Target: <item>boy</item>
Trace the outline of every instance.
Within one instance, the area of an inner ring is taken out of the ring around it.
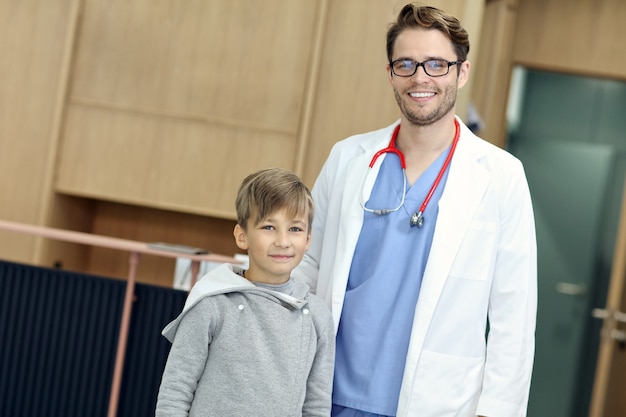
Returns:
[[[237,220],[234,235],[237,246],[249,254],[249,266],[247,270],[228,264],[221,265],[204,276],[191,290],[181,314],[163,330],[163,334],[172,344],[161,382],[156,409],[156,417],[197,416],[233,417],[252,416],[259,417],[330,416],[334,353],[334,326],[330,312],[322,301],[309,293],[307,286],[291,279],[291,272],[300,262],[309,245],[313,208],[311,193],[297,176],[282,169],[265,169],[249,175],[241,184],[236,200]]]

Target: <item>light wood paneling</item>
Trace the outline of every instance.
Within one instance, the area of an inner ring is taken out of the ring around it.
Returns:
[[[238,125],[260,125],[273,130],[296,132],[315,21],[318,1],[295,2],[290,0],[231,0],[227,1],[181,0],[85,0],[85,9],[76,60],[72,99],[89,99],[146,110],[157,115],[164,113],[176,116],[207,118],[209,123],[221,121]]]
[[[626,312],[626,188],[624,188],[618,230],[606,303],[603,309],[607,314],[603,321],[597,359],[593,390],[589,412],[589,417],[604,417],[621,415],[626,408],[626,396],[624,396],[624,386],[626,382],[626,357],[623,347],[613,334],[626,331],[622,320],[618,320],[617,314]]]
[[[520,2],[519,17],[516,29],[513,59],[517,63],[534,68],[588,75],[617,78],[626,79],[626,48],[624,44],[623,27],[626,20],[626,2],[622,0],[525,0]]]
[[[394,18],[395,6],[401,2],[393,0],[347,0],[338,2],[334,1],[329,2],[327,23],[321,59],[321,65],[315,103],[310,116],[312,119],[309,143],[307,147],[303,178],[306,183],[312,186],[333,144],[344,137],[384,126],[397,118],[395,102],[386,77],[385,33],[387,26]]]
[[[273,165],[293,169],[299,124],[314,33],[318,1],[294,2],[290,0],[209,2],[202,0],[153,2],[149,0],[123,1],[87,0],[85,7],[79,46],[76,55],[73,85],[58,173],[57,190],[66,193],[222,217],[232,217],[234,193],[241,179],[255,169]]]
[[[252,171],[270,166],[291,167],[296,139],[285,134],[269,133],[256,129],[211,125],[172,118],[161,118],[83,106],[72,105],[69,113],[57,183],[57,191],[74,195],[184,212],[234,219],[234,198],[241,180]]]
[[[41,223],[46,214],[47,201],[50,195],[50,181],[56,149],[55,134],[55,116],[59,94],[63,94],[63,72],[66,43],[71,34],[74,16],[75,0],[21,0],[17,1],[0,1],[0,218],[12,221],[31,223]],[[36,238],[3,231],[0,235],[0,255],[3,259],[26,262],[34,260]]]
[[[54,194],[50,204],[50,210],[48,214],[48,223],[58,229],[85,232],[91,232],[94,219],[95,207],[97,207],[97,201]],[[47,239],[42,239],[39,243],[39,252],[36,258],[37,263],[44,266],[62,268],[75,271],[89,271],[89,256],[92,248],[85,245]]]
[[[506,137],[506,114],[512,65],[512,48],[516,26],[519,0],[495,0],[487,2],[484,13],[480,41],[481,51],[478,55],[473,67],[474,85],[472,92],[473,100],[484,123],[484,127],[479,134],[487,140],[501,147],[505,147]]]
[[[99,202],[94,212],[93,233],[103,235],[147,242],[166,242],[204,248],[215,253],[230,255],[241,252],[234,243],[233,230],[235,221],[181,213],[177,213],[105,202]],[[94,248],[90,253],[88,260],[88,270],[94,273],[124,279],[128,272],[128,254],[118,251],[100,248]],[[175,263],[173,259],[151,256],[142,256],[137,272],[137,281],[166,286],[172,286]]]

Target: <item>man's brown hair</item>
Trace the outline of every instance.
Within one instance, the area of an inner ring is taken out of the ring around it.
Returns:
[[[389,63],[392,63],[395,42],[399,34],[406,29],[413,29],[418,28],[439,30],[451,41],[457,55],[456,60],[461,61],[466,61],[470,46],[468,34],[462,26],[457,18],[439,9],[429,6],[422,6],[412,3],[403,7],[398,16],[396,21],[390,25],[387,34],[387,44],[386,42],[387,54]]]

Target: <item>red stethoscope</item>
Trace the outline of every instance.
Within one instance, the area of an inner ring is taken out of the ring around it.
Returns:
[[[371,161],[364,177],[362,189],[364,185],[367,174],[377,161],[378,157],[386,153],[394,153],[399,157],[404,179],[402,199],[398,206],[392,209],[370,209],[366,207],[361,193],[361,198],[360,202],[361,206],[366,212],[370,212],[379,215],[385,215],[399,210],[404,204],[407,190],[406,165],[404,155],[396,146],[396,141],[400,127],[399,123],[393,133],[390,141],[387,147],[380,150],[375,153]],[[460,134],[460,127],[458,122],[455,118],[455,135],[449,152],[443,165],[418,211],[413,213],[410,217],[410,226],[420,228],[423,226],[424,218],[423,214],[430,200],[438,186],[453,156]]]

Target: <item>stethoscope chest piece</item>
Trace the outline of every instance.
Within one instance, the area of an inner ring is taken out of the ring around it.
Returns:
[[[410,220],[410,226],[413,227],[417,226],[419,228],[423,227],[424,219],[422,212],[421,211],[419,212],[415,212],[411,215]]]
[[[406,165],[403,153],[396,147],[396,141],[398,133],[400,129],[400,124],[398,124],[393,132],[388,146],[375,153],[369,165],[370,170],[373,167],[378,157],[386,153],[394,153],[399,157],[403,175],[403,191],[400,203],[394,209],[371,209],[366,207],[363,198],[363,192],[361,195],[360,206],[367,212],[373,213],[377,215],[384,215],[395,212],[404,206],[407,189]],[[436,178],[418,211],[413,213],[410,217],[410,226],[415,227],[422,228],[424,222],[424,218],[423,214],[440,181],[449,165],[455,150],[460,134],[460,127],[458,122],[455,118],[454,122],[455,128],[455,135],[449,152]],[[364,176],[362,186],[362,191],[365,184],[365,180],[367,176],[367,170]]]

